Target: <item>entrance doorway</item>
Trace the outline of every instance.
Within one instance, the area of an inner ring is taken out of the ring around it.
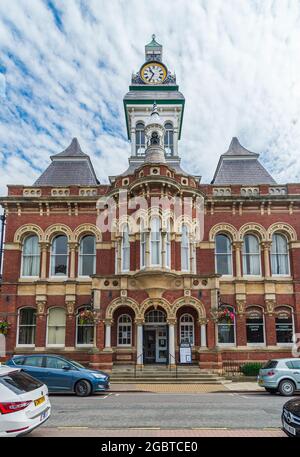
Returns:
[[[146,314],[145,318],[144,333],[144,339],[143,343],[144,349],[144,364],[159,363],[167,363],[168,359],[168,327],[166,323],[166,315],[163,311],[157,310],[151,310]]]

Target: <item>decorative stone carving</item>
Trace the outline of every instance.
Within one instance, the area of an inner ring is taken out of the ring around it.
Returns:
[[[17,228],[19,229],[15,232],[14,239],[14,243],[21,243],[26,234],[35,234],[39,237],[39,241],[42,241],[43,237],[44,234],[42,229],[38,226],[34,224],[27,224]]]
[[[81,188],[79,191],[79,196],[86,196],[84,197],[93,196],[91,197],[97,196],[97,189],[95,188]]]
[[[276,301],[272,299],[267,299],[266,301],[265,299],[266,310],[266,314],[271,315],[273,315],[275,306],[276,306]]]
[[[246,304],[246,300],[241,300],[241,299],[236,301],[237,310],[237,314],[241,316],[243,316],[245,313]]]
[[[73,317],[74,313],[75,303],[75,301],[66,301],[66,305],[68,317]]]
[[[259,188],[257,187],[242,187],[241,190],[241,196],[251,197],[254,196],[259,196]]]
[[[26,197],[39,197],[43,194],[42,193],[41,189],[37,188],[24,188],[23,191],[23,196]]]
[[[238,241],[238,232],[236,228],[233,225],[224,223],[219,223],[212,227],[209,234],[209,241],[214,241],[217,234],[221,232],[230,234],[232,238],[233,241]]]
[[[263,241],[267,239],[267,233],[265,228],[261,225],[257,223],[246,223],[248,224],[244,224],[239,230],[239,237],[240,241],[243,241],[243,239],[246,233],[250,232],[258,234],[261,240]]]
[[[55,188],[51,189],[51,196],[56,197],[66,197],[70,195],[70,189],[66,188]]]
[[[267,233],[268,240],[272,241],[272,237],[273,233],[277,232],[281,232],[287,235],[289,239],[289,241],[296,241],[297,239],[297,234],[294,228],[290,225],[286,223],[279,222],[273,224],[268,228]]]
[[[229,187],[214,187],[213,190],[213,195],[216,196],[231,196],[231,188]]]
[[[286,186],[276,186],[272,187],[269,187],[269,194],[272,195],[285,195],[287,194],[287,190]]]
[[[45,310],[47,302],[44,300],[38,300],[37,303],[37,314],[40,318],[41,317],[45,314]]]
[[[198,321],[199,325],[206,325],[208,323],[208,319],[206,318],[200,318]]]

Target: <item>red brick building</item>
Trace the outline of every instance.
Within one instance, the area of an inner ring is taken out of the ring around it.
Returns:
[[[181,343],[189,343],[192,348],[192,360],[202,368],[220,369],[224,361],[266,360],[272,357],[290,356],[293,334],[300,331],[300,184],[278,185],[258,160],[258,154],[248,151],[234,137],[227,152],[221,155],[212,183],[208,184],[182,170],[178,153],[185,100],[178,87],[175,78],[162,62],[162,47],[154,39],[146,47],[145,62],[138,73],[134,75],[124,102],[127,129],[132,148],[128,169],[120,176],[110,177],[110,184],[100,184],[90,159],[75,138],[66,150],[52,157],[50,166],[32,186],[8,185],[8,195],[0,199],[6,218],[3,270],[0,303],[0,319],[8,319],[10,327],[6,340],[7,357],[14,353],[49,352],[61,353],[83,362],[107,369],[114,364],[179,363],[179,348]]]

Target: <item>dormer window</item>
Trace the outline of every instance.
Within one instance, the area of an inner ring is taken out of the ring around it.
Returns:
[[[165,124],[165,130],[164,145],[167,157],[174,154],[174,132],[172,123],[169,122]]]
[[[145,154],[145,138],[144,125],[142,122],[138,122],[136,125],[136,154],[137,156],[141,156]]]

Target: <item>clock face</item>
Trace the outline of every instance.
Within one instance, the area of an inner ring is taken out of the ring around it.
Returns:
[[[165,66],[163,64],[156,62],[149,62],[142,66],[140,73],[141,77],[145,83],[150,84],[161,84],[165,79],[167,75],[167,71]]]

